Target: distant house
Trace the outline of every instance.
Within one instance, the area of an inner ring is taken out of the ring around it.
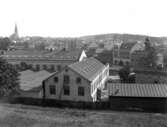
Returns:
[[[108,83],[108,92],[110,104],[110,106],[112,109],[116,109],[125,110],[125,109],[129,110],[134,109],[132,110],[147,111],[155,111],[153,112],[160,111],[167,111],[166,105],[167,97],[167,85],[165,84],[126,84],[112,83]]]
[[[97,54],[100,53],[101,53],[106,49],[102,48],[97,48],[95,53]]]
[[[76,101],[93,102],[98,100],[97,91],[104,88],[104,86],[109,74],[109,65],[105,65],[103,64],[99,61],[94,58],[87,58],[79,62],[77,62],[67,66],[61,71],[54,74],[45,80],[44,81],[44,86],[45,84],[44,91],[44,96],[46,99],[50,99],[65,100]]]
[[[97,43],[96,42],[92,42],[88,47],[88,49],[97,49],[99,47]]]
[[[58,46],[52,44],[47,46],[44,48],[47,50],[53,51],[54,50],[58,50]]]
[[[2,55],[1,56],[7,60],[10,63],[16,66],[16,68],[20,68],[21,64],[21,63],[25,63],[33,69],[36,70],[44,70],[55,71],[59,71],[64,67],[67,65],[74,63],[78,61],[82,61],[85,57],[87,57],[84,50],[71,50],[69,51],[64,49],[60,51],[55,51],[51,52],[47,51],[42,51],[28,50],[24,50],[8,51]]]
[[[20,72],[20,80],[19,95],[17,96],[21,97],[25,97],[38,98],[42,98],[42,86],[43,80],[44,80],[53,74],[54,73],[50,73],[46,71],[44,71],[34,72],[30,70],[28,70],[26,71]]]
[[[104,44],[104,49],[107,50],[112,50],[113,48],[113,42],[108,42]]]
[[[114,46],[114,53],[113,58],[114,64],[120,64],[124,65],[132,63],[131,62],[131,56],[134,51],[143,50],[144,50],[144,43],[138,42],[125,42],[123,43],[119,46]]]
[[[150,51],[146,50],[148,49],[141,50],[137,50],[133,52],[132,51],[131,58],[131,64],[136,68],[146,68],[146,69],[151,67],[156,68],[160,70],[165,70],[166,68],[166,59],[165,61],[166,57],[165,59],[166,55],[167,47],[166,47],[163,45],[156,46],[152,46],[153,45],[151,41],[147,38],[145,40],[145,45],[149,45],[153,47],[152,48],[154,49],[154,62],[151,64],[149,65],[140,61],[142,61],[142,59],[146,58],[146,57]],[[152,65],[153,64],[153,67]]]
[[[18,45],[14,44],[16,45],[10,45],[8,49],[9,50],[24,50],[25,48],[25,46],[23,45]]]

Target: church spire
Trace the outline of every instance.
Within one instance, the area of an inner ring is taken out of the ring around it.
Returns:
[[[18,32],[17,24],[15,23],[14,33],[10,36],[10,39],[11,41],[17,43],[15,42],[19,41],[19,37]]]
[[[15,22],[15,26],[14,33],[16,37],[19,37],[18,33],[17,24]]]

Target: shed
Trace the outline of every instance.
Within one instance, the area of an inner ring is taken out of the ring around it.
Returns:
[[[109,96],[110,106],[112,109],[127,110],[137,110],[142,111],[161,112],[166,112],[167,110],[167,84],[118,84],[114,83],[116,84],[108,84],[108,92]]]
[[[44,71],[34,72],[30,70],[25,71],[19,73],[21,74],[20,76],[20,83],[19,96],[22,97],[30,97],[41,98],[42,96],[42,84],[43,80],[44,80],[53,74],[54,73],[50,73],[46,71]]]

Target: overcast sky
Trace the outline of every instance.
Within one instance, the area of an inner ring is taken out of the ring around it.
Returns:
[[[15,21],[17,23],[20,36],[40,36],[63,37],[72,37],[79,36],[96,34],[115,33],[123,33],[140,34],[144,34],[154,36],[167,36],[167,0],[0,0],[0,17],[0,36],[8,36],[13,33]]]

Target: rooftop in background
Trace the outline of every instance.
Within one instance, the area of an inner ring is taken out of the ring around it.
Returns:
[[[122,43],[120,47],[120,49],[124,49],[128,50],[132,49],[134,45],[138,43],[137,41],[135,42],[130,42]]]
[[[111,67],[110,65],[110,70],[117,70],[118,71],[123,68],[122,66],[112,65]]]
[[[8,59],[12,58],[13,59],[17,58],[18,59],[44,59],[48,58],[46,59],[57,60],[77,60],[79,59],[81,54],[83,50],[79,49],[75,50],[69,50],[71,51],[67,50],[55,51],[51,52],[47,51],[41,51],[29,50],[25,51],[27,50],[22,50],[8,51],[5,53],[4,53],[3,57],[7,58]]]
[[[71,51],[67,50],[64,49],[58,52],[54,52],[54,51],[51,53],[46,55],[50,56],[50,58],[54,59],[63,60],[67,60],[65,59],[69,60],[67,59],[74,60],[78,60],[79,59],[81,54],[83,50],[79,49],[75,50],[69,50]]]
[[[50,73],[46,71],[44,71],[34,72],[30,70],[28,70],[26,71],[20,72],[21,76],[20,74],[20,89],[24,91],[28,91],[31,90],[41,87],[42,83],[43,79],[44,80],[53,74],[54,73]]]
[[[128,97],[167,97],[167,84],[120,84],[117,83],[113,84],[108,84],[109,95],[111,96]]]
[[[105,65],[101,63],[101,62],[96,59],[92,57],[91,58],[87,58],[80,62],[77,62],[73,64],[69,65],[69,69],[70,68],[82,76],[86,79],[90,81],[92,81],[97,75],[105,66]]]
[[[3,54],[5,55],[12,56],[10,55],[15,56],[17,57],[18,56],[25,56],[29,57],[33,56],[44,55],[50,52],[46,51],[43,51],[31,50],[10,50],[12,51],[8,51]]]

